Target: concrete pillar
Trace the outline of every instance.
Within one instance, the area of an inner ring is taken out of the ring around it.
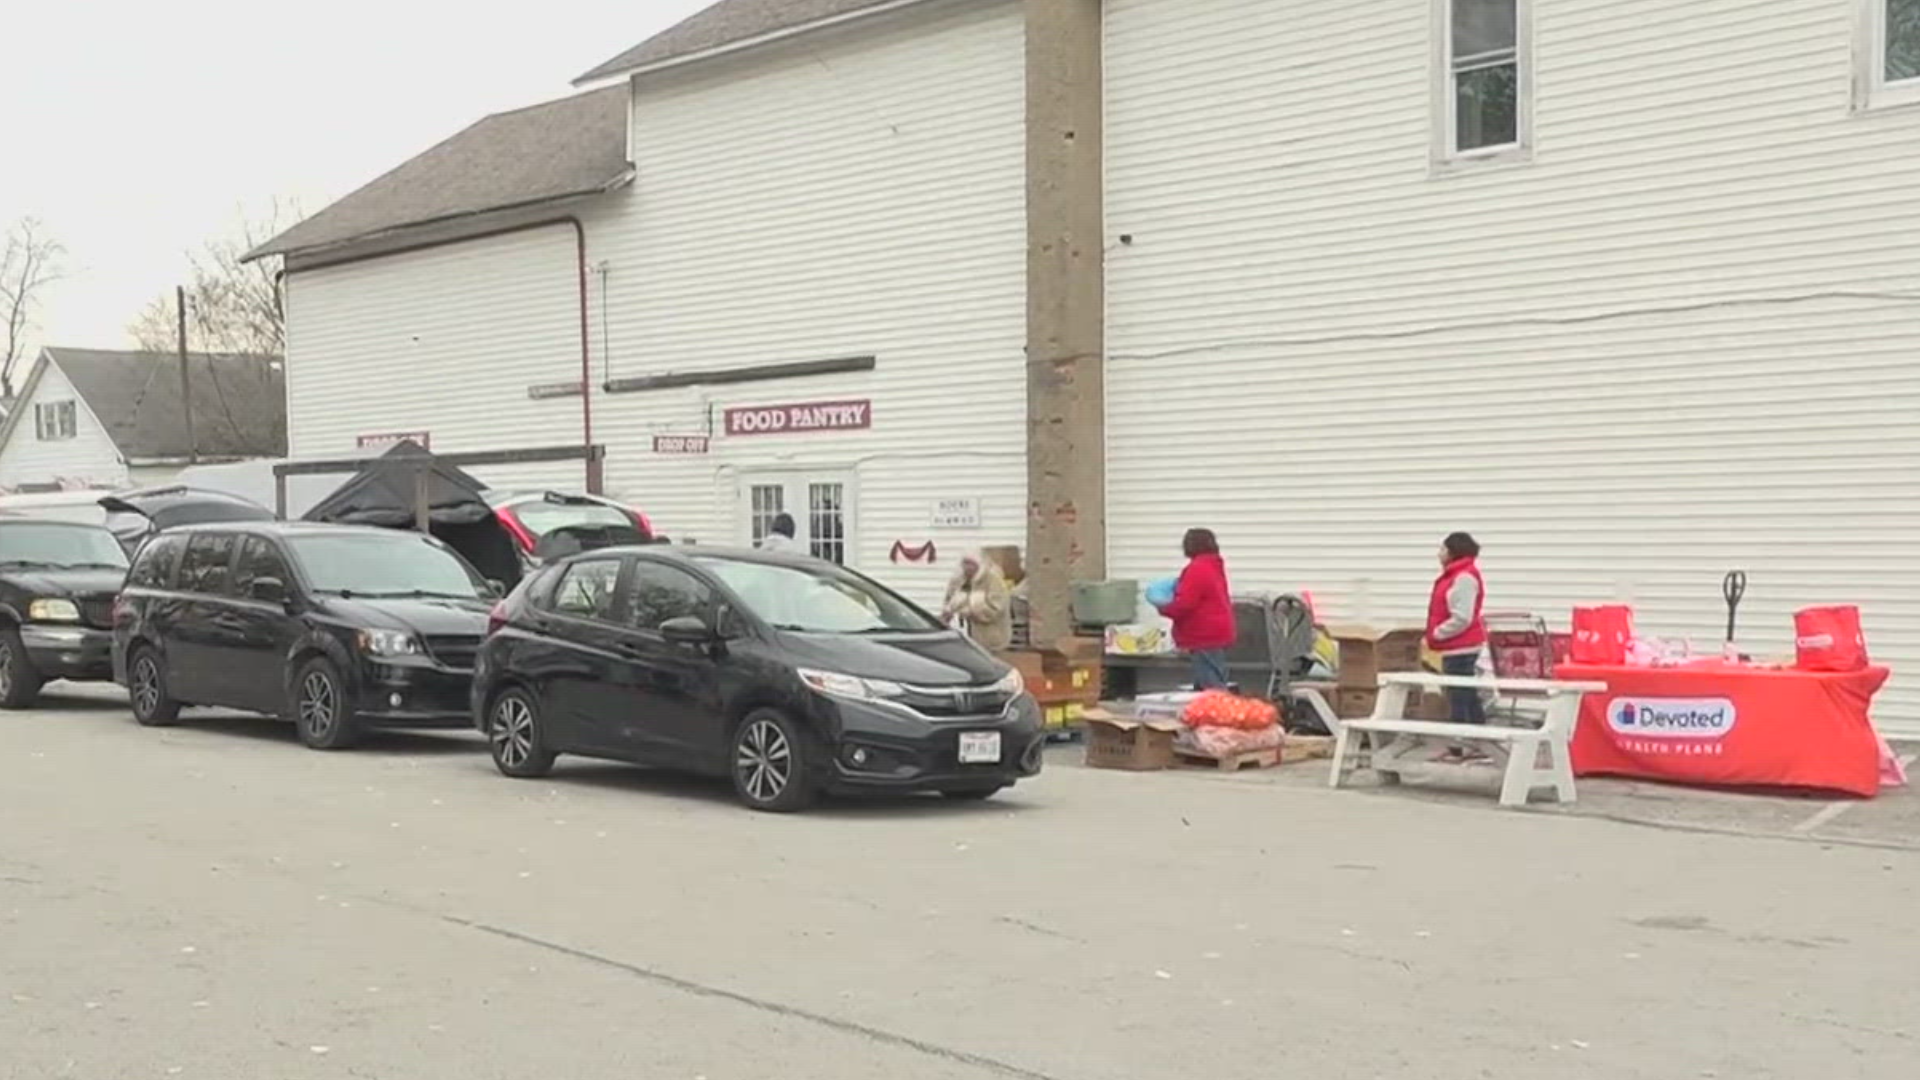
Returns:
[[[1106,577],[1105,479],[1102,0],[1025,0],[1028,265],[1027,275],[1028,455],[1029,501],[1027,565],[1034,645],[1047,648],[1072,631],[1069,583]]]

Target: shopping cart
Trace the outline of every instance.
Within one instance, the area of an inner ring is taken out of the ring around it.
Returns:
[[[1503,679],[1552,679],[1555,665],[1565,660],[1570,643],[1570,636],[1552,634],[1545,618],[1529,612],[1500,611],[1483,614],[1488,634],[1488,652],[1494,676]],[[1544,699],[1535,700],[1522,694],[1493,697],[1490,711],[1496,715],[1518,718],[1531,716],[1544,708]]]

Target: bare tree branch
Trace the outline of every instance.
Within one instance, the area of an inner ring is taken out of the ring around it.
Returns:
[[[279,280],[280,259],[268,258],[243,265],[244,255],[301,217],[297,207],[276,199],[263,219],[249,219],[243,215],[234,235],[210,240],[201,251],[190,256],[192,272],[187,286],[190,346],[194,351],[283,355],[285,350],[284,309]],[[171,289],[151,302],[136,318],[128,330],[143,350],[171,353],[176,347],[175,311]]]
[[[29,216],[10,226],[0,253],[0,319],[4,319],[4,339],[0,339],[0,395],[11,401],[15,393],[13,378],[18,365],[25,355],[27,335],[33,324],[33,316],[45,288],[60,279],[65,249],[49,235],[41,222]]]

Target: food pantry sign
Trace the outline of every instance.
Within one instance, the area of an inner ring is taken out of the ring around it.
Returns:
[[[728,409],[724,414],[725,430],[729,436],[746,436],[800,434],[830,431],[864,430],[872,427],[871,400],[852,400],[745,407]]]

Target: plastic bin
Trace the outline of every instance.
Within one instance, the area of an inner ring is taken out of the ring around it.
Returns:
[[[1117,579],[1100,582],[1074,582],[1071,591],[1071,610],[1075,623],[1082,626],[1101,627],[1129,624],[1135,621],[1139,609],[1140,587],[1137,581],[1129,579]]]

